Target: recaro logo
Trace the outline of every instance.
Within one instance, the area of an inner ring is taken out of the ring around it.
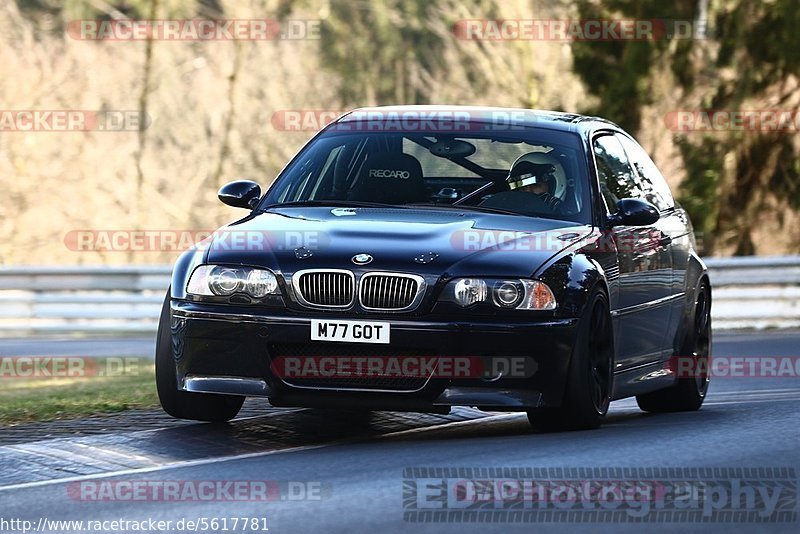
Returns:
[[[410,173],[407,171],[401,170],[381,169],[372,169],[368,172],[370,177],[387,178],[397,178],[405,180],[410,178]]]

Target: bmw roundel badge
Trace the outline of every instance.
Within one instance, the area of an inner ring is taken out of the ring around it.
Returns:
[[[363,253],[354,255],[351,260],[354,264],[359,265],[365,265],[373,261],[373,257],[369,254]]]

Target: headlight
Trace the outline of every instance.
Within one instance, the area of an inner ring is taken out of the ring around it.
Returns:
[[[194,270],[187,285],[187,293],[194,295],[209,296],[228,296],[238,293],[244,293],[254,298],[262,298],[271,294],[279,294],[277,279],[273,272],[265,269],[258,269],[246,267],[242,267],[211,265],[203,265]]]
[[[516,308],[524,297],[525,291],[524,287],[520,280],[513,280],[509,281],[500,281],[495,284],[493,294],[495,302],[498,305],[505,308]]]
[[[474,278],[460,278],[450,282],[444,291],[440,300],[453,302],[462,307],[468,307],[483,302],[490,303],[498,307],[506,309],[541,310],[554,310],[557,305],[555,297],[549,287],[544,283],[537,280],[521,279],[494,280]]]
[[[244,281],[240,277],[241,275],[240,270],[231,268],[213,267],[209,273],[208,280],[208,286],[214,294],[222,296],[226,295],[230,295],[236,292],[240,287],[244,285]]]

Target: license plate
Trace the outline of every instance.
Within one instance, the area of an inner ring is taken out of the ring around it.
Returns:
[[[335,321],[329,321],[311,320],[311,340],[317,340],[347,342],[367,343],[390,344],[390,323],[380,322],[349,321],[345,320]]]

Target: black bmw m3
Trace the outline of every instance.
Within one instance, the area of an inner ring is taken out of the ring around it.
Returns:
[[[691,223],[651,159],[636,141],[616,125],[600,118],[554,112],[491,108],[406,106],[357,110],[341,116],[313,138],[284,169],[264,194],[254,181],[232,181],[218,191],[221,202],[248,210],[245,217],[224,227],[177,260],[162,311],[156,349],[157,386],[163,409],[175,417],[212,421],[233,419],[247,396],[267,397],[272,405],[359,410],[449,411],[452,406],[470,406],[493,411],[525,411],[534,427],[546,430],[599,427],[612,400],[634,396],[646,412],[697,410],[708,389],[707,363],[711,345],[711,290],[706,267],[696,253]]]

